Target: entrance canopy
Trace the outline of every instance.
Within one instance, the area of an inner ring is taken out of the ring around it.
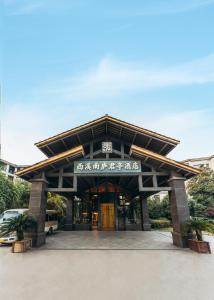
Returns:
[[[106,115],[96,120],[54,136],[38,143],[36,145],[49,158],[18,171],[17,175],[32,182],[29,206],[29,212],[35,217],[38,222],[37,232],[33,234],[35,245],[41,245],[45,240],[44,228],[45,210],[47,199],[47,192],[59,193],[67,197],[66,219],[65,230],[150,230],[150,223],[147,202],[147,197],[162,191],[169,192],[173,230],[173,243],[180,246],[184,245],[182,234],[182,225],[189,217],[184,181],[200,173],[200,170],[171,159],[166,156],[180,141],[171,138]]]

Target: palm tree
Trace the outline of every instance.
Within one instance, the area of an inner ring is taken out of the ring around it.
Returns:
[[[202,231],[205,231],[214,232],[214,225],[207,220],[206,219],[193,217],[188,221],[185,223],[184,227],[187,232],[194,232],[196,235],[198,241],[202,241],[203,239],[202,235]]]
[[[26,214],[21,214],[14,218],[11,218],[3,222],[0,227],[0,233],[2,236],[6,236],[11,234],[12,233],[16,232],[18,242],[24,239],[24,231],[25,231],[36,226],[36,222],[35,219],[30,216]]]

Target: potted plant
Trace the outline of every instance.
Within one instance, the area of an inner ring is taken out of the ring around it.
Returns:
[[[199,218],[193,217],[195,218],[192,218],[184,224],[185,231],[188,233],[192,233],[195,234],[195,238],[194,239],[190,239],[188,240],[188,244],[190,249],[199,253],[211,253],[210,245],[209,242],[203,240],[202,230],[203,231],[205,231],[214,232],[214,225],[210,223],[207,219]]]
[[[31,245],[31,240],[29,239],[24,239],[24,231],[28,230],[36,226],[36,222],[35,219],[30,216],[26,214],[21,214],[17,216],[18,217],[8,219],[1,224],[0,230],[0,234],[3,236],[9,236],[12,234],[16,233],[16,237],[17,239],[12,245],[12,252],[18,253],[25,252]]]

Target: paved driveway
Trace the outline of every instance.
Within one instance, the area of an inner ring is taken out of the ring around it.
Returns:
[[[214,254],[202,255],[186,250],[171,248],[166,248],[167,251],[163,250],[113,250],[51,250],[51,245],[55,237],[58,241],[63,238],[63,233],[58,235],[50,238],[45,248],[36,249],[23,254],[12,254],[9,247],[4,247],[0,248],[0,299],[35,300],[51,300],[55,299],[68,300],[95,300],[99,299],[104,300],[163,300],[184,300],[198,300],[200,299],[213,300]],[[159,235],[162,238],[161,246],[168,244],[172,241],[168,237]],[[102,237],[102,246],[106,246],[112,238],[109,235],[106,239]],[[86,239],[87,243],[94,238],[87,238],[82,231],[82,240]],[[74,233],[72,240],[81,245]],[[134,239],[130,238],[135,244],[139,246],[138,242]],[[116,240],[120,240],[124,246],[123,240],[117,236]],[[155,242],[158,238],[158,235],[153,235]],[[153,249],[159,244],[154,242]]]

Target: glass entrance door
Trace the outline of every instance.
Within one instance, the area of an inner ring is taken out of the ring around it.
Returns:
[[[102,203],[101,206],[101,226],[102,230],[115,230],[115,213],[114,204],[112,203]]]

